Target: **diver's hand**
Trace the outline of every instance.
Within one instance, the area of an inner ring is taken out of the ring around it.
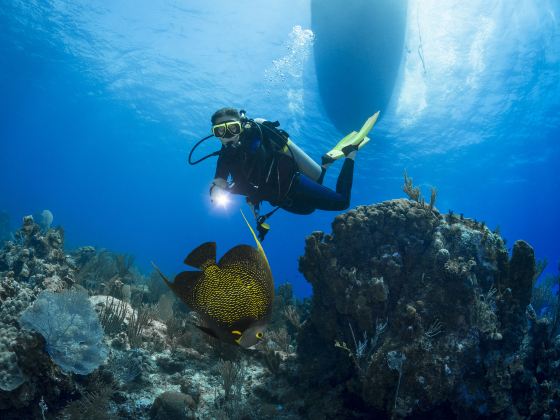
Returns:
[[[212,183],[209,191],[210,197],[210,201],[214,204],[217,202],[218,198],[224,196],[228,191],[228,184],[226,180],[222,178],[215,178]]]

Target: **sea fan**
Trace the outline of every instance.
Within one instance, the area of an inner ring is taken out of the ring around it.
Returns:
[[[33,306],[22,313],[20,320],[21,325],[39,332],[45,338],[47,351],[55,363],[59,365],[64,371],[85,375],[90,373],[101,365],[107,357],[107,349],[102,342],[104,333],[96,313],[91,305],[85,292],[73,290],[60,293],[55,293],[48,291],[41,292]]]

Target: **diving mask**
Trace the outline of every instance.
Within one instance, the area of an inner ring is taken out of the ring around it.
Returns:
[[[237,136],[242,132],[242,126],[240,121],[228,121],[230,122],[225,122],[218,124],[212,125],[212,132],[215,137],[220,138],[228,138],[232,137]]]

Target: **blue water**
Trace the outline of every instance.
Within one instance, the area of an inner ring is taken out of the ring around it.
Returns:
[[[327,118],[319,96],[314,66],[309,1],[268,1],[266,8],[249,1],[109,1],[4,1],[0,11],[0,210],[9,211],[15,228],[24,215],[51,209],[55,224],[64,226],[68,250],[85,244],[135,255],[137,264],[147,272],[153,260],[168,274],[182,270],[182,260],[190,250],[206,240],[217,240],[219,254],[240,242],[251,243],[251,237],[240,216],[239,207],[248,210],[240,197],[226,211],[211,208],[207,191],[215,169],[212,160],[193,167],[185,162],[192,144],[209,132],[209,116],[224,105],[246,108],[250,116],[279,120],[297,143],[316,159],[342,136]],[[358,154],[351,207],[402,197],[402,173],[405,168],[428,197],[430,186],[438,187],[437,207],[443,212],[450,210],[485,221],[492,229],[498,224],[510,247],[517,238],[527,240],[535,249],[537,258],[549,260],[549,271],[554,271],[560,256],[559,190],[560,120],[560,4],[556,1],[496,1],[446,2],[410,0],[404,60],[390,106],[374,130],[373,141]],[[335,213],[318,211],[308,217],[279,212],[271,219],[272,230],[264,244],[277,283],[292,282],[298,296],[309,295],[310,288],[297,269],[297,257],[303,254],[305,236],[315,230],[329,231]],[[330,168],[325,184],[334,186],[340,163]],[[206,143],[201,152],[214,150],[217,144]]]

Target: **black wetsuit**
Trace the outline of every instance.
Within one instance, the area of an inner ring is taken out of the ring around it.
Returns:
[[[297,214],[311,214],[315,209],[328,210],[343,210],[349,207],[353,177],[354,161],[346,158],[337,181],[336,192],[322,185],[324,170],[317,182],[300,172],[293,158],[289,154],[281,153],[286,144],[287,132],[284,138],[274,127],[272,123],[266,122],[267,126],[260,129],[254,122],[251,127],[244,130],[240,137],[238,147],[222,146],[216,168],[215,178],[221,178],[227,180],[230,175],[233,182],[229,192],[246,196],[251,203],[257,205],[262,201],[268,201],[273,205]]]

